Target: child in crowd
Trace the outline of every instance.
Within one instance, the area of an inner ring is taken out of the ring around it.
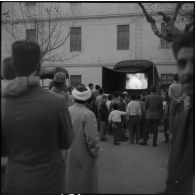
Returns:
[[[118,109],[118,105],[119,104],[115,103],[112,105],[112,109],[113,109],[110,114],[108,120],[110,124],[111,122],[114,134],[114,145],[118,145],[120,144],[119,141],[119,133],[120,129],[121,117],[122,115],[126,115],[128,114],[127,112],[119,111]]]
[[[103,95],[102,98],[102,102],[100,104],[99,112],[100,128],[100,141],[107,141],[106,134],[107,127],[108,125],[107,126],[109,111],[108,113],[108,109],[106,105],[107,100],[107,96],[105,95]]]

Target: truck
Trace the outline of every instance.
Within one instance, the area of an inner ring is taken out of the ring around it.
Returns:
[[[160,81],[159,75],[157,69],[155,65],[152,61],[146,60],[125,60],[119,62],[114,65],[113,69],[112,69],[105,67],[102,68],[102,89],[103,87],[105,93],[107,93],[111,94],[115,91],[126,91],[130,93],[139,93],[148,92],[149,88],[153,86],[159,87]]]

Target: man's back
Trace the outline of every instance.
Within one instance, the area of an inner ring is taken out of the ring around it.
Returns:
[[[128,103],[127,107],[127,111],[129,114],[130,115],[140,115],[141,113],[141,109],[140,105],[138,101],[132,100],[132,101]]]
[[[146,115],[146,119],[160,119],[162,116],[162,102],[163,100],[161,96],[156,94],[150,94],[152,95],[147,95],[146,98],[145,103]]]
[[[61,149],[69,148],[73,139],[73,134],[70,119],[70,117],[65,104],[64,98],[50,92],[39,87],[36,87],[22,95],[10,98],[2,99],[2,131],[9,148],[8,160],[9,159],[7,168],[9,171],[6,176],[5,188],[10,191],[21,192],[27,192],[28,190],[32,192],[59,192],[63,191],[62,183],[64,179],[63,169],[64,165],[60,150]],[[56,179],[55,184],[49,182],[55,177]],[[21,184],[20,179],[24,182]]]
[[[102,95],[98,95],[96,98],[98,110],[99,110],[101,102],[102,102],[102,96],[104,95],[100,94]]]
[[[57,87],[53,86],[51,89],[51,91],[56,93],[57,94],[62,95],[65,99],[66,104],[68,105],[69,103],[69,97],[67,93],[62,90],[58,89]]]

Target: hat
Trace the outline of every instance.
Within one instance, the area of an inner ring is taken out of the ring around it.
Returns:
[[[61,72],[57,72],[54,76],[54,80],[55,82],[64,83],[66,81],[66,77],[65,74]]]
[[[74,89],[73,88],[72,94],[75,100],[85,101],[87,100],[91,97],[92,93],[89,87],[81,84],[79,85]]]

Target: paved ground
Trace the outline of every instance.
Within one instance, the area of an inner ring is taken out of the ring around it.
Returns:
[[[118,146],[113,145],[113,136],[108,136],[109,141],[100,143],[101,148],[99,159],[99,165],[100,163],[99,172],[99,193],[122,194],[154,194],[163,190],[165,186],[166,175],[167,173],[166,168],[168,160],[168,144],[162,143],[164,139],[163,133],[159,133],[158,143],[158,147],[154,148],[151,143],[152,139],[149,140],[149,146],[143,146],[135,144],[131,145],[127,142],[123,142]],[[1,184],[3,187],[3,179],[4,175],[1,171]]]
[[[149,139],[148,146],[144,146],[135,144],[131,145],[127,142],[123,142],[118,146],[113,145],[113,136],[108,136],[109,142],[101,142],[100,145],[102,148],[99,159],[99,193],[117,193],[137,194],[135,193],[151,194],[163,191],[165,187],[165,180],[166,182],[168,155],[169,148],[168,144],[162,142],[164,139],[163,133],[161,131],[158,138],[158,147],[153,147],[151,143],[152,143],[152,139]]]

